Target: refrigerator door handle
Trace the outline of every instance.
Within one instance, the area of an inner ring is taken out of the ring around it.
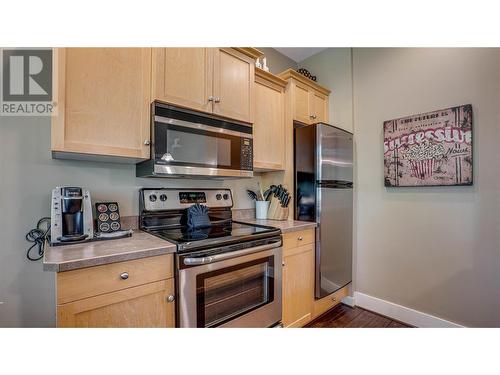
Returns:
[[[322,181],[317,181],[317,185],[320,187],[325,188],[353,188],[353,183],[352,181],[338,180],[324,180]]]

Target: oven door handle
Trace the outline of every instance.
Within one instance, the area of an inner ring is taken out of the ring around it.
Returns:
[[[280,240],[273,243],[250,248],[232,252],[205,257],[195,258],[184,258],[183,261],[184,265],[189,266],[202,265],[216,262],[234,258],[241,256],[259,252],[275,248],[282,246],[282,241]]]

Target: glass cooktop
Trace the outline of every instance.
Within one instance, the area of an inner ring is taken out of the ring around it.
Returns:
[[[247,240],[251,240],[254,236],[265,235],[275,235],[280,233],[279,229],[272,227],[262,226],[231,221],[228,221],[223,223],[213,224],[209,228],[189,229],[185,226],[175,228],[150,230],[151,233],[161,238],[165,239],[178,245],[178,249],[184,249],[198,247],[206,245],[217,246],[221,246],[227,243]]]

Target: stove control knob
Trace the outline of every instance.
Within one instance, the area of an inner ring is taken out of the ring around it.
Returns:
[[[224,194],[223,196],[224,200],[228,200],[229,199],[229,195],[228,194]]]
[[[160,196],[160,200],[163,202],[167,200],[167,196],[165,194],[161,194]]]
[[[217,200],[221,200],[222,199],[222,195],[220,194],[216,194],[216,198]]]
[[[157,200],[157,196],[155,194],[151,194],[150,196],[149,194],[149,199],[151,202],[155,202]]]

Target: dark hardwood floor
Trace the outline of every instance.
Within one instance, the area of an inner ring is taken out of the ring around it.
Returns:
[[[339,304],[331,310],[319,317],[305,326],[308,328],[409,328],[410,326],[383,316],[358,307],[350,307],[343,304]]]

